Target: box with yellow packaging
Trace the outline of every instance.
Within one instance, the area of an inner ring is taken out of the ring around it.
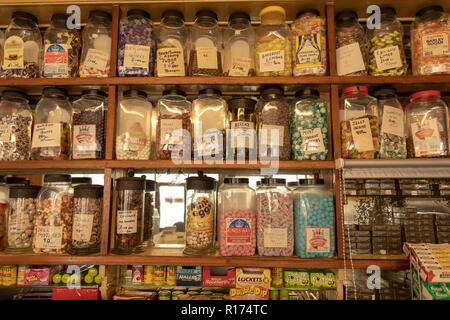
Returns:
[[[269,300],[269,291],[271,283],[271,270],[263,268],[236,268],[236,287],[230,289],[230,294],[231,300]]]

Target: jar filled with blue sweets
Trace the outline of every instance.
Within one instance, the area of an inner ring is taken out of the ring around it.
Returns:
[[[153,60],[154,55],[153,53],[155,46],[152,21],[149,13],[144,10],[136,9],[132,9],[127,12],[127,16],[120,21],[119,41],[118,50],[118,73],[120,77],[131,76],[151,76],[153,72],[154,61]]]
[[[293,191],[294,213],[295,254],[302,258],[327,257],[332,257],[334,253],[335,242],[334,223],[334,215],[333,194],[325,187],[323,179],[319,179],[317,175],[306,179],[300,179],[298,187]]]
[[[326,101],[320,98],[319,91],[312,89],[305,88],[296,92],[296,98],[293,103],[291,109],[291,119],[290,123],[291,141],[291,155],[293,160],[326,160],[328,155],[328,134],[327,111]]]

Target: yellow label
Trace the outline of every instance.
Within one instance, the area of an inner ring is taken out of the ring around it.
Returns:
[[[320,33],[314,33],[312,34],[302,35],[296,36],[296,53],[295,57],[296,61],[295,66],[298,69],[310,67],[321,67],[323,58],[321,52],[321,37]]]
[[[145,266],[144,267],[144,284],[148,284],[148,285],[152,284],[153,274],[153,266],[147,265]]]
[[[210,200],[206,197],[199,197],[196,201],[189,204],[187,208],[188,214],[187,227],[188,231],[193,232],[204,231],[208,231],[213,229],[214,221],[214,209],[212,204]]]
[[[10,266],[3,266],[2,279],[3,279],[2,284],[4,286],[9,286],[16,285],[17,279],[17,266],[13,265],[15,266],[8,265]]]
[[[3,69],[24,69],[24,42],[20,37],[16,36],[12,36],[5,40],[4,49],[4,54]]]

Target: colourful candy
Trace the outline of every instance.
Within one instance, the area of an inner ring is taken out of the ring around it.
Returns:
[[[256,210],[242,210],[236,209],[219,213],[218,226],[218,234],[220,253],[223,256],[251,256],[255,254],[256,244]]]
[[[341,121],[341,145],[342,157],[345,159],[373,159],[377,158],[380,147],[379,135],[378,116],[366,116],[369,120],[373,142],[374,149],[369,151],[360,152],[356,149],[352,133],[350,121]]]

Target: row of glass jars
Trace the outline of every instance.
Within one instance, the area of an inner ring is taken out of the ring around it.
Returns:
[[[354,86],[343,89],[340,103],[341,113],[341,150],[343,158],[352,159],[372,159],[376,158],[391,159],[422,158],[449,157],[449,123],[448,106],[441,98],[441,91],[434,90],[420,91],[410,95],[410,101],[405,110],[397,98],[396,91],[392,88],[380,88],[374,92],[372,97],[368,93],[368,88],[364,86]]]
[[[191,159],[191,155],[197,158],[225,159],[225,155],[238,158],[256,159],[257,151],[256,144],[259,140],[259,158],[277,158],[281,160],[325,160],[328,155],[328,133],[327,104],[316,89],[303,88],[296,93],[296,97],[292,103],[287,101],[281,87],[267,87],[262,90],[259,101],[248,98],[234,98],[227,101],[221,96],[221,91],[214,89],[204,89],[199,91],[198,98],[191,103],[183,91],[173,89],[164,91],[157,103],[156,140],[156,154],[158,159]],[[125,91],[119,102],[117,135],[116,136],[116,158],[120,160],[149,160],[151,146],[152,106],[144,92],[132,89]]]

